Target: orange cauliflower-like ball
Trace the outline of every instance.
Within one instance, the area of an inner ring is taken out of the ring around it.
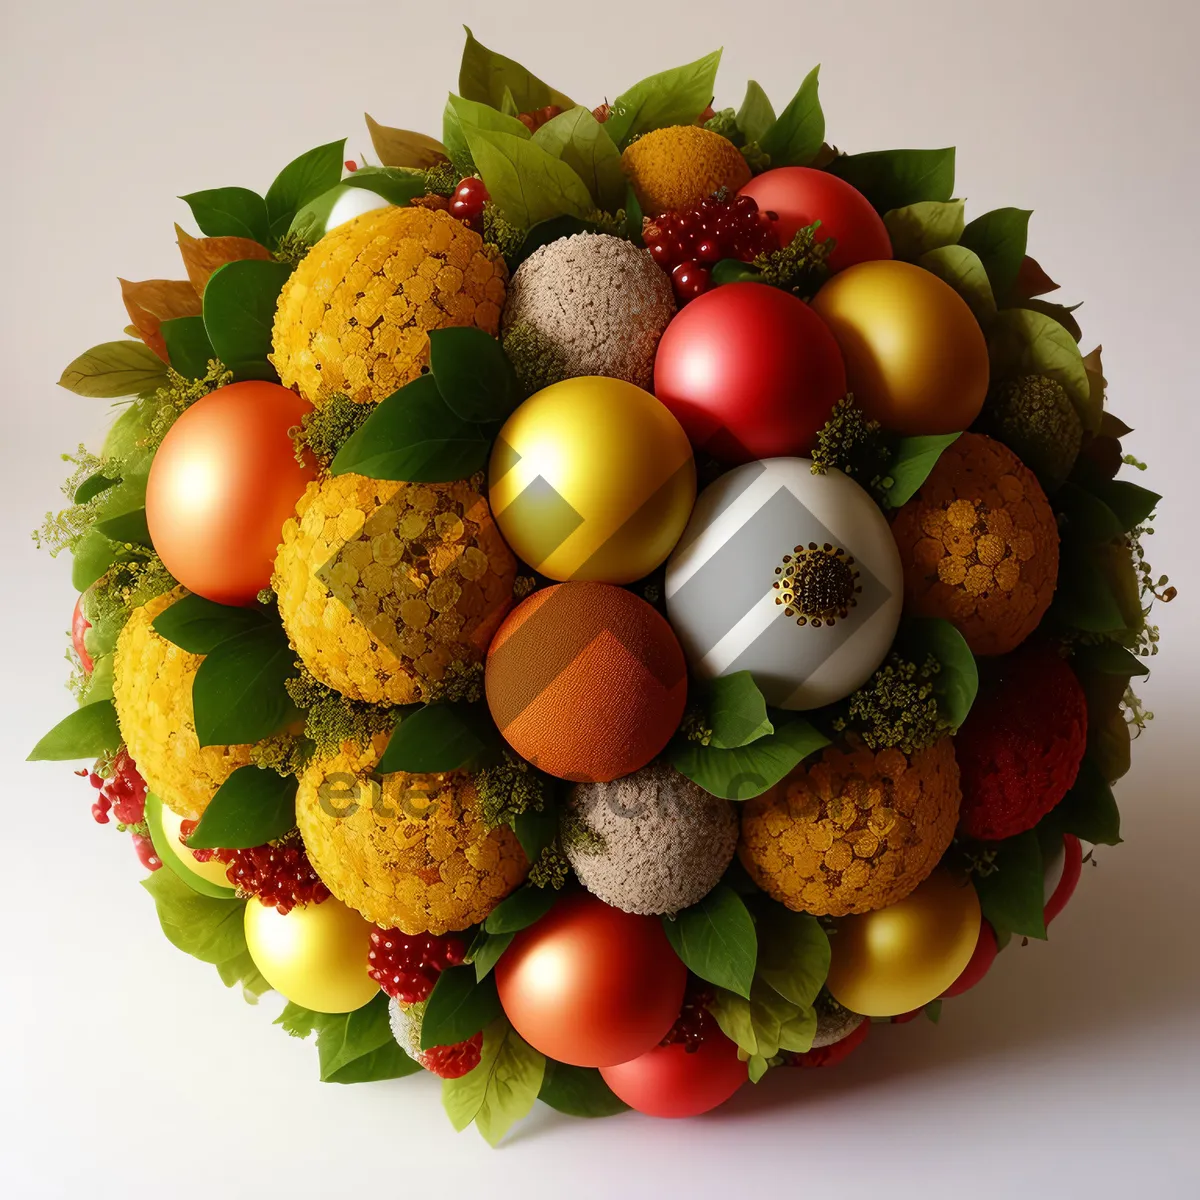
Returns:
[[[877,910],[902,900],[930,874],[953,839],[961,800],[959,773],[950,737],[909,755],[891,747],[876,753],[861,744],[827,748],[815,763],[800,766],[772,789],[744,804],[739,856],[754,881],[773,898],[794,910],[836,916]]]
[[[413,484],[373,480],[351,473],[312,482],[284,527],[273,579],[285,630],[306,667],[318,680],[345,695],[374,704],[403,704],[430,698],[454,668],[480,662],[511,601],[517,561],[499,534],[486,501],[468,481],[443,484]]]
[[[1035,630],[1052,601],[1058,577],[1059,537],[1055,516],[1035,475],[1004,445],[981,434],[965,433],[944,451],[922,488],[894,515],[892,529],[904,565],[906,614],[949,619],[960,631],[976,655],[999,655],[1013,650]]]
[[[331,231],[314,246],[285,284],[275,313],[272,360],[285,387],[296,387],[305,398],[318,405],[334,394],[343,394],[360,403],[378,402],[417,377],[428,362],[430,329],[475,325],[496,336],[506,293],[507,268],[497,249],[448,213],[421,207],[392,207],[369,212]]]
[[[421,775],[394,773],[379,778],[373,773],[390,735],[379,734],[368,748],[361,751],[348,742],[337,755],[311,763],[302,776],[296,800],[297,821],[310,861],[333,895],[375,924],[409,934],[454,932],[483,921],[495,906],[524,880],[529,865],[513,832],[506,826],[488,830],[481,818],[473,779],[466,771]]]
[[[667,127],[649,132],[630,144],[622,154],[622,165],[646,216],[655,216],[665,212],[691,208],[723,186],[734,193],[751,180],[751,171],[740,151],[727,139],[708,129],[695,125]]]

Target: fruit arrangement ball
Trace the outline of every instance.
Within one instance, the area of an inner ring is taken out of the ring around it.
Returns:
[[[710,1111],[731,1098],[748,1079],[746,1062],[740,1060],[737,1045],[718,1031],[694,1049],[680,1043],[656,1046],[631,1061],[599,1069],[605,1082],[618,1098],[638,1112],[659,1118],[687,1118]]]
[[[285,629],[304,664],[318,680],[342,694],[371,703],[402,704],[433,698],[456,671],[482,660],[487,645],[511,603],[517,563],[494,523],[487,502],[469,482],[416,484],[381,481],[349,474],[325,477],[309,486],[283,530],[273,580]]]
[[[627,590],[605,584],[573,582],[544,588],[523,601],[505,620],[488,650],[485,678],[487,702],[498,729],[517,753],[546,773],[577,782],[603,782],[636,772],[659,753],[678,727],[686,703],[687,679],[683,654],[670,626],[653,607]]]
[[[628,915],[584,893],[569,893],[559,900],[546,916],[517,934],[494,968],[502,1008],[519,1035],[534,1048],[560,1062],[578,1066],[607,1067],[634,1059],[660,1043],[673,1026],[684,999],[687,970],[673,951],[658,917]]]
[[[235,770],[252,762],[250,745],[200,747],[193,720],[192,686],[203,656],[192,654],[166,640],[152,629],[154,619],[185,593],[178,588],[135,609],[118,638],[113,661],[113,699],[124,743],[151,791],[182,818],[200,816],[218,789]]]
[[[1087,746],[1087,705],[1084,692],[1070,666],[1051,646],[1029,643],[1013,654],[985,665],[978,698],[954,741],[962,773],[963,800],[959,828],[965,836],[989,841],[1010,838],[1031,829],[1062,800],[1075,781]]]
[[[679,539],[695,501],[696,475],[690,444],[678,422],[652,395],[623,380],[590,376],[565,380],[536,393],[519,406],[500,431],[490,459],[488,497],[503,537],[525,563],[553,579],[628,583],[644,577],[661,564]]]
[[[289,430],[299,425],[310,406],[290,390],[271,383],[250,381],[224,386],[194,402],[169,429],[153,459],[146,487],[146,521],[154,548],[170,574],[191,591],[223,605],[251,604],[259,591],[268,586],[281,529],[316,470],[311,462],[299,463]]]
[[[904,567],[905,612],[913,616],[946,618],[958,628],[976,655],[1002,655],[1016,648],[1035,630],[1052,601],[1058,577],[1059,535],[1055,516],[1035,476],[1005,446],[982,435],[967,432],[947,448],[918,492],[895,515],[891,527]]]
[[[502,341],[527,394],[565,379],[583,376],[619,378],[646,390],[652,386],[654,358],[659,339],[676,310],[670,281],[647,251],[613,235],[583,233],[553,241],[539,248],[522,263],[511,280],[502,319]]]
[[[978,941],[981,918],[978,896],[969,882],[959,879],[941,867],[904,899],[886,908],[840,919],[830,940],[832,957],[826,986],[838,1004],[869,1017],[886,1017],[909,1013],[939,996],[958,979],[972,958]]]
[[[683,538],[667,564],[666,587],[667,613],[695,675],[706,679],[748,669],[771,705],[794,710],[811,709],[840,700],[867,681],[889,652],[900,620],[903,586],[901,563],[888,524],[874,501],[859,485],[836,469],[814,476],[808,459],[778,458],[747,464],[723,475],[701,493]]]
[[[979,415],[988,390],[990,369],[986,341],[973,313],[958,293],[934,274],[910,263],[884,260],[860,263],[831,277],[812,300],[812,307],[835,336],[844,358],[848,389],[865,413],[889,431],[905,435],[951,434],[968,428]]]
[[[507,269],[497,249],[449,213],[418,206],[403,206],[368,212],[338,227],[317,242],[285,284],[276,309],[271,360],[284,383],[318,406],[338,393],[360,403],[378,402],[417,377],[428,363],[430,329],[473,325],[497,335],[506,293]]]
[[[296,800],[296,819],[310,861],[333,895],[376,925],[408,934],[453,932],[483,921],[493,908],[525,879],[529,863],[508,826],[489,829],[482,820],[472,777],[465,771],[420,775],[396,772],[379,777],[375,769],[389,736],[381,733],[365,751],[347,743],[339,754],[313,761],[302,776]]]
[[[781,244],[787,246],[799,231],[819,221],[818,237],[834,239],[835,245],[827,261],[830,272],[839,272],[858,263],[875,260],[890,260],[893,256],[891,241],[883,221],[866,197],[851,185],[826,171],[804,167],[782,167],[765,171],[743,186],[738,194],[754,198],[760,210],[775,213],[778,219],[776,227]]]
[[[750,180],[750,169],[740,151],[727,139],[714,132],[695,125],[667,127],[651,131],[630,144],[622,154],[622,166],[644,213],[649,216],[691,207],[722,188],[735,192]]]
[[[933,871],[953,839],[961,798],[958,769],[951,739],[945,738],[934,745],[907,755],[895,747],[875,752],[860,744],[827,748],[817,760],[799,767],[773,788],[744,804],[740,856],[752,879],[776,900],[794,910],[836,916],[881,909],[906,897]]]
[[[759,283],[735,283],[716,288],[693,300],[674,318],[661,339],[655,364],[655,394],[681,423],[693,445],[725,463],[744,463],[754,459],[808,454],[837,401],[847,393],[846,371],[836,340],[810,307],[791,293]]]

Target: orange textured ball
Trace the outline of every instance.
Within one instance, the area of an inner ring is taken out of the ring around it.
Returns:
[[[170,428],[154,458],[147,485],[146,516],[152,544],[169,572],[191,591],[221,604],[248,605],[269,584],[282,528],[315,472],[313,464],[298,462],[289,432],[311,407],[294,392],[273,383],[250,381],[224,386],[195,402]]]
[[[608,1067],[635,1059],[663,1041],[680,1013],[688,971],[672,949],[658,918],[624,913],[583,892],[565,895],[544,918],[518,933],[495,967],[497,991],[506,1015],[522,1038],[536,1049],[558,1061],[577,1066]]]
[[[905,614],[949,619],[960,631],[976,655],[999,655],[1013,650],[1035,630],[1050,604],[1056,587],[1059,557],[1059,536],[1054,514],[1037,479],[1006,446],[981,434],[965,433],[946,449],[918,493],[896,513],[892,527],[905,572]]]
[[[682,719],[687,690],[686,667],[682,651],[667,621],[648,603],[621,587],[593,582],[567,582],[535,592],[510,614],[493,639],[488,653],[485,680],[488,705],[502,735],[519,754],[545,772],[575,782],[606,782],[640,769],[662,750]]]

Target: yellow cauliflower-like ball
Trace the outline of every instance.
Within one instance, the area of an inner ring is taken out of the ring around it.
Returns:
[[[187,592],[182,588],[155,598],[133,612],[118,639],[114,657],[113,696],[121,731],[129,752],[150,790],[178,815],[191,819],[201,814],[219,788],[233,771],[252,762],[250,745],[200,747],[193,722],[192,683],[203,656],[186,652],[152,630],[153,619]]]
[[[284,527],[273,580],[285,629],[308,670],[325,685],[356,699],[379,704],[403,704],[430,698],[453,665],[479,663],[512,600],[517,562],[496,527],[487,502],[469,481],[439,484],[414,484],[373,480],[352,473],[312,482]]]
[[[646,134],[629,145],[622,154],[622,165],[646,216],[655,216],[665,212],[691,208],[723,186],[734,193],[751,180],[751,171],[740,151],[727,139],[701,126],[670,126]]]
[[[367,213],[331,231],[314,246],[285,284],[275,313],[272,360],[285,387],[297,387],[304,397],[318,405],[336,393],[362,403],[378,402],[418,376],[429,360],[428,330],[473,324],[496,336],[506,293],[507,268],[495,247],[448,213],[421,207],[393,207]]]
[[[466,771],[420,775],[400,773],[371,777],[390,735],[380,734],[364,752],[347,742],[336,756],[312,763],[302,776],[296,801],[297,821],[311,863],[334,896],[377,925],[411,934],[453,932],[484,920],[491,910],[525,879],[529,865],[514,834],[506,825],[489,831],[481,819],[473,779]]]
[[[933,746],[907,755],[893,747],[876,753],[860,743],[826,749],[813,764],[800,766],[772,789],[743,805],[740,857],[754,881],[771,896],[793,910],[836,916],[871,911],[896,903],[913,891],[933,870],[953,839],[961,801],[960,780],[951,738],[946,737]]]

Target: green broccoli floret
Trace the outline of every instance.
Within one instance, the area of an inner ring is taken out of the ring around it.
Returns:
[[[759,255],[753,261],[753,266],[759,270],[763,282],[785,289],[805,299],[813,295],[827,276],[827,260],[834,247],[832,238],[818,239],[817,233],[820,223],[815,223],[798,231],[788,246]]]
[[[526,811],[541,812],[550,799],[550,782],[529,763],[506,749],[500,761],[481,769],[475,774],[474,781],[481,815],[486,825],[492,828],[508,823]]]
[[[351,436],[363,425],[374,409],[372,405],[356,403],[344,394],[336,393],[328,397],[320,406],[313,408],[303,416],[300,426],[292,430],[298,460],[302,461],[305,448],[323,465],[328,464]]]
[[[832,413],[818,434],[817,444],[812,453],[812,474],[822,474],[832,468],[839,469],[881,500],[888,482],[886,471],[891,455],[890,441],[878,422],[868,419],[850,395],[837,402]]]
[[[304,712],[304,735],[312,745],[312,752],[320,757],[337,753],[347,741],[363,750],[368,746],[375,734],[393,729],[396,722],[396,712],[390,708],[353,700],[320,683],[298,662],[296,666],[299,675],[284,684],[293,702]]]
[[[512,364],[524,392],[528,395],[569,377],[569,370],[564,353],[540,331],[527,322],[518,320],[505,331],[503,339],[504,349]]]
[[[953,730],[940,713],[932,679],[941,671],[939,662],[931,655],[918,665],[894,651],[869,682],[850,696],[847,703],[848,716],[835,720],[834,727],[840,731],[850,730],[858,734],[872,751],[895,747],[908,754],[933,745]]]
[[[537,860],[530,869],[528,879],[531,884],[540,888],[560,889],[565,885],[570,874],[569,862],[555,841],[543,849]]]
[[[508,263],[518,254],[525,241],[526,231],[514,225],[506,219],[497,206],[489,201],[484,205],[483,216],[483,240],[487,243],[495,245]]]
[[[718,134],[733,143],[736,147],[741,148],[745,143],[745,137],[737,122],[735,109],[727,108],[718,111],[709,120],[704,123],[704,128]]]

